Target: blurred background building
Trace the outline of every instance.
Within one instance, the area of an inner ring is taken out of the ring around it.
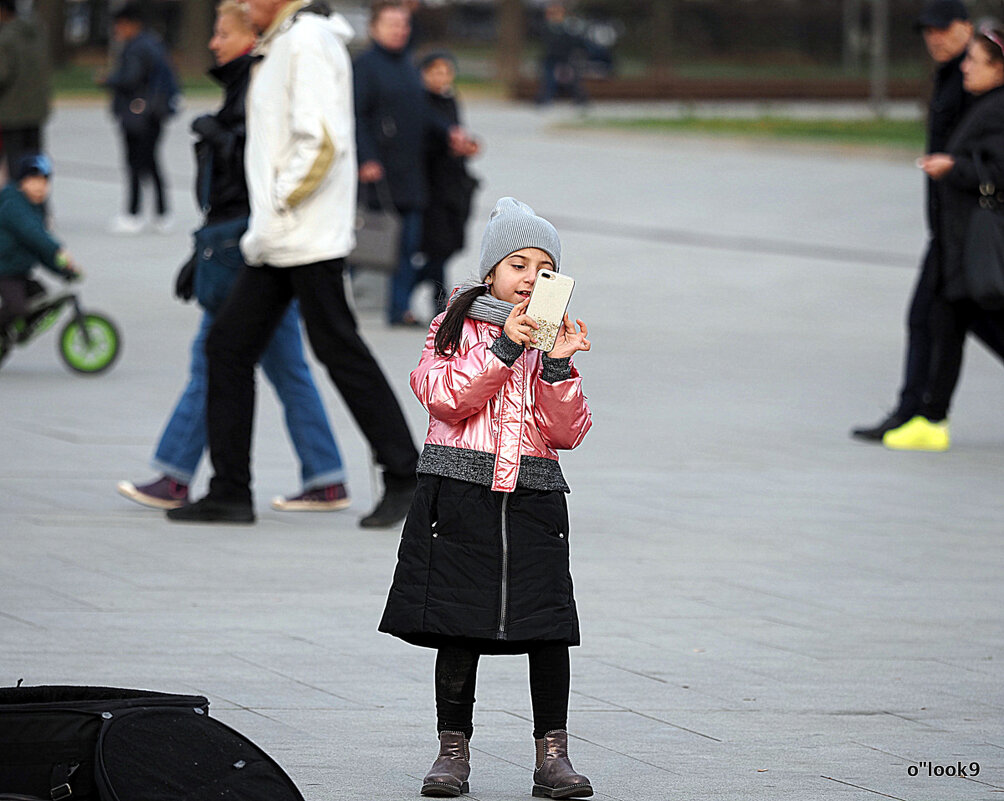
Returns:
[[[600,98],[793,98],[914,97],[921,91],[930,68],[912,24],[923,0],[568,0],[569,23],[581,40],[577,57],[591,97]],[[419,49],[448,46],[460,56],[462,81],[497,86],[510,95],[529,99],[535,95],[546,0],[415,0]],[[23,0],[23,11],[34,10],[49,26],[53,54],[61,66],[92,65],[106,57],[111,0]],[[214,6],[212,0],[145,0],[151,23],[169,43],[184,75],[197,76],[209,65],[207,46]],[[368,2],[331,0],[364,38],[368,14]],[[1001,15],[1000,0],[974,0],[970,4],[974,17]]]

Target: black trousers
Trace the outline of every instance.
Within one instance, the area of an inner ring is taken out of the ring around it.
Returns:
[[[950,301],[936,296],[932,306],[931,328],[933,336],[933,345],[929,392],[919,412],[930,420],[939,421],[947,417],[951,401],[961,370],[966,335],[978,323],[993,332],[993,336],[1004,339],[1004,311],[985,311],[969,299]]]
[[[570,686],[569,648],[565,643],[542,642],[528,650],[530,691],[534,725],[533,737],[541,739],[550,731],[567,728],[567,716]],[[460,731],[470,740],[473,733],[473,709],[475,701],[476,674],[480,656],[479,652],[463,644],[441,646],[437,652],[435,680],[437,715],[437,731]]]
[[[418,455],[399,404],[382,371],[357,330],[356,321],[346,299],[343,278],[343,258],[294,267],[245,267],[216,317],[205,346],[208,359],[208,438],[214,473],[210,486],[210,495],[222,501],[251,502],[250,450],[255,396],[254,368],[293,297],[297,297],[312,351],[322,363],[389,477],[414,478]]]
[[[9,128],[5,127],[2,131],[2,151],[7,160],[8,170],[8,175],[12,175],[18,163],[23,156],[42,152],[43,145],[40,125],[23,127]]]
[[[907,418],[923,413],[933,374],[934,344],[935,304],[938,275],[938,241],[932,240],[924,257],[909,309],[907,321],[907,345],[904,367],[904,378],[897,411],[900,415]],[[993,318],[993,313],[977,310],[968,324],[970,329],[982,342],[1004,362],[1004,332]],[[961,365],[961,348],[958,356]]]
[[[122,128],[125,145],[128,170],[129,190],[129,199],[128,210],[131,215],[137,215],[141,208],[141,184],[144,177],[149,177],[153,183],[157,215],[164,215],[167,210],[165,189],[157,158],[157,149],[162,131],[161,121],[149,119]]]

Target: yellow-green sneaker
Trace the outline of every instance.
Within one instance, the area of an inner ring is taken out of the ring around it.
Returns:
[[[910,451],[944,452],[950,448],[950,440],[949,429],[947,421],[933,422],[922,416],[915,416],[900,427],[887,431],[883,436],[882,440],[885,447],[895,450]]]

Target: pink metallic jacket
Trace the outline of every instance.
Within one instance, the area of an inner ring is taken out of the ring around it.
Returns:
[[[434,340],[443,316],[433,319],[419,364],[409,377],[412,390],[431,416],[419,472],[452,473],[440,470],[423,470],[423,462],[436,461],[429,454],[445,454],[448,461],[454,455],[471,463],[494,456],[490,489],[505,492],[514,491],[524,461],[553,468],[563,486],[555,450],[576,448],[591,426],[591,414],[581,387],[581,378],[574,366],[570,366],[570,377],[550,383],[542,377],[545,359],[537,349],[525,349],[509,367],[492,347],[503,334],[499,325],[465,318],[462,341],[456,353],[444,358],[434,352]],[[505,338],[502,342],[510,351],[519,347]],[[551,365],[563,364],[562,360],[547,360]]]

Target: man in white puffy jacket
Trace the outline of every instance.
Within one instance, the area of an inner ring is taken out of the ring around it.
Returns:
[[[208,496],[167,513],[175,521],[249,523],[255,521],[250,484],[250,450],[254,402],[254,366],[292,298],[298,297],[310,344],[331,377],[384,470],[384,495],[374,510],[359,522],[365,527],[387,527],[405,518],[414,489],[417,452],[395,395],[359,333],[344,293],[344,260],[354,246],[356,175],[351,65],[345,42],[353,36],[349,23],[320,3],[308,4],[307,0],[248,0],[251,22],[262,32],[254,53],[262,58],[253,73],[247,99],[246,175],[252,215],[240,245],[247,264],[214,324],[206,344],[209,368],[208,437],[214,472]]]

